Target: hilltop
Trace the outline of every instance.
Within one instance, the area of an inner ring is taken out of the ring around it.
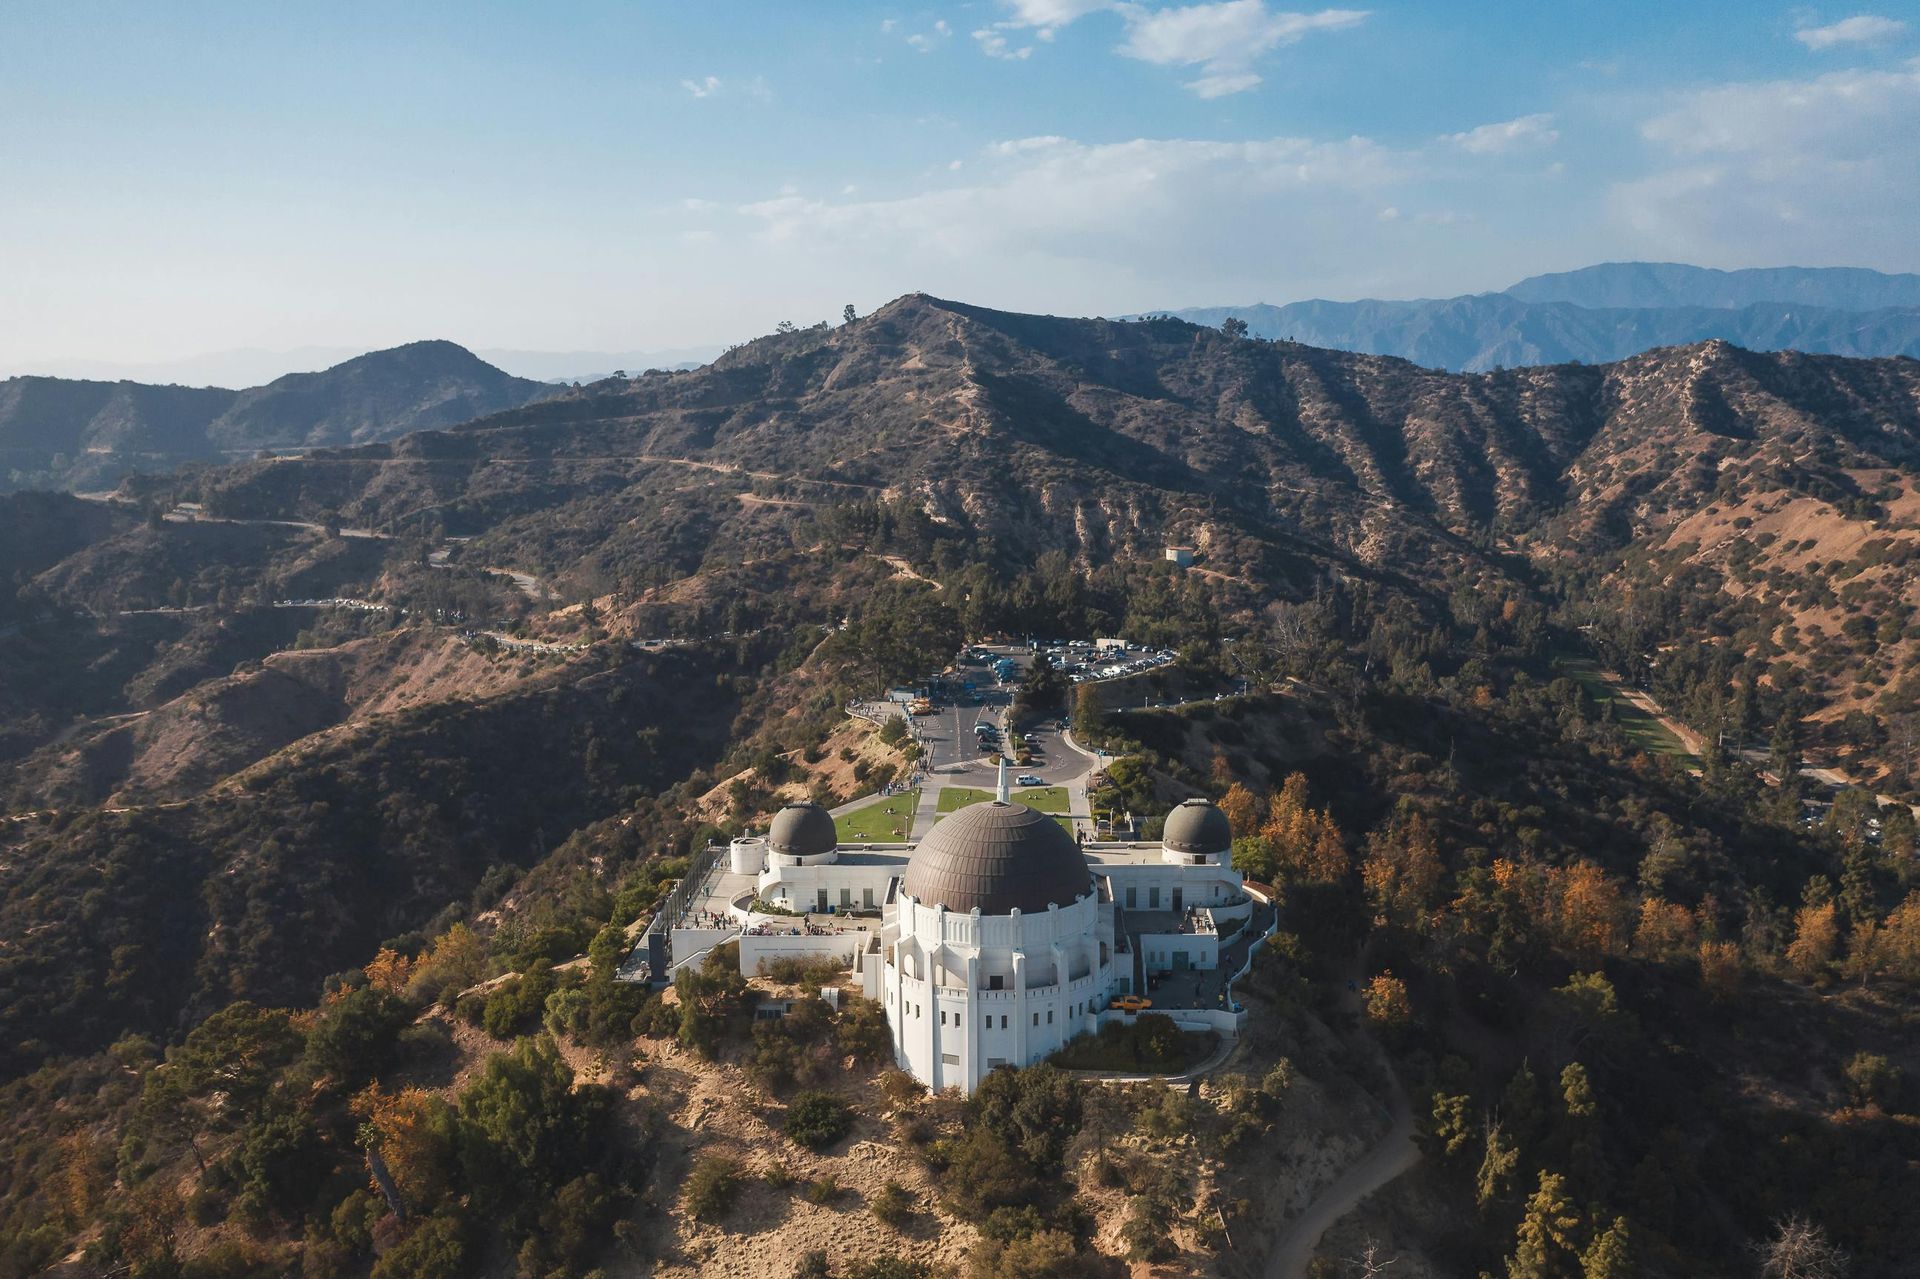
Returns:
[[[188,462],[226,460],[268,450],[357,443],[392,438],[423,428],[451,425],[554,393],[550,386],[508,375],[450,341],[424,341],[358,356],[320,372],[287,374],[262,387],[234,390],[23,376],[0,381],[0,489],[102,487],[129,473],[163,471]]]

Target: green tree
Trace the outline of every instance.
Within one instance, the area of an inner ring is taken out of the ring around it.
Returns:
[[[1220,325],[1221,332],[1229,338],[1237,340],[1247,338],[1249,331],[1249,326],[1245,320],[1235,316],[1229,316],[1222,321]]]
[[[1506,1262],[1508,1279],[1554,1279],[1568,1273],[1568,1263],[1578,1257],[1575,1235],[1580,1226],[1580,1220],[1565,1189],[1564,1178],[1542,1169],[1536,1190],[1529,1198],[1516,1233],[1516,1251]]]
[[[1511,1191],[1513,1177],[1519,1163],[1519,1149],[1506,1139],[1501,1124],[1495,1121],[1486,1128],[1483,1159],[1476,1175],[1476,1200],[1483,1212]]]
[[[1615,1217],[1607,1229],[1597,1234],[1580,1259],[1582,1279],[1632,1279],[1639,1272],[1633,1256],[1631,1235],[1626,1217]]]

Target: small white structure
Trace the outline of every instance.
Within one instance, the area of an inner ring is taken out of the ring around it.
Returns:
[[[1194,557],[1194,547],[1171,545],[1165,548],[1164,557],[1166,561],[1174,563],[1177,567],[1186,568],[1192,565]]]

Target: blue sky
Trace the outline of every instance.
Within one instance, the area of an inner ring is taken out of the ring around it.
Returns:
[[[1920,15],[1913,4],[1827,10],[1726,3],[1381,3],[1298,9],[1264,1],[995,0],[915,6],[855,3],[102,4],[0,2],[0,374],[72,358],[133,364],[234,347],[375,346],[442,336],[476,347],[625,350],[694,347],[875,306],[912,289],[1022,310],[1104,314],[1197,304],[1457,293],[1500,288],[1528,274],[1630,257],[1723,266],[1798,264],[1920,269]]]

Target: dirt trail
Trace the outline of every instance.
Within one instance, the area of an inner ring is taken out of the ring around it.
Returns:
[[[1300,1215],[1285,1227],[1268,1258],[1264,1279],[1303,1279],[1322,1236],[1331,1226],[1359,1206],[1368,1197],[1410,1169],[1421,1159],[1415,1139],[1412,1106],[1383,1051],[1362,1029],[1350,1037],[1350,1042],[1373,1055],[1389,1082],[1391,1127],[1375,1146],[1324,1188]],[[1348,994],[1347,1003],[1356,1015],[1363,1014],[1357,989]]]

